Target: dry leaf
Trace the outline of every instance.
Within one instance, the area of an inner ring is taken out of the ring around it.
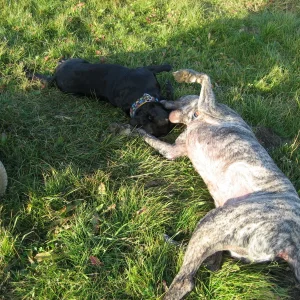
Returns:
[[[92,265],[97,266],[102,266],[104,265],[103,262],[101,262],[98,258],[94,256],[90,256],[89,258]]]
[[[106,211],[109,211],[117,209],[116,208],[116,204],[113,204],[109,206]]]
[[[4,84],[2,85],[0,85],[0,93],[1,93],[5,91],[7,86]]]
[[[106,61],[106,57],[102,56],[99,58],[101,63],[105,63]]]
[[[136,212],[137,214],[138,215],[139,215],[145,212],[147,209],[148,208],[144,207]]]
[[[98,214],[96,213],[95,213],[92,218],[91,221],[91,222],[93,226],[93,230],[94,232],[98,232],[100,224],[100,218]]]
[[[27,256],[30,263],[30,264],[34,264],[35,262],[31,256]]]
[[[165,280],[163,280],[162,283],[163,287],[165,292],[167,292],[169,289]]]
[[[41,262],[45,260],[49,259],[53,257],[53,254],[49,252],[43,252],[36,254],[34,258],[37,262]]]
[[[65,205],[63,208],[59,210],[59,213],[62,214],[66,212],[67,207]]]
[[[98,188],[98,194],[106,194],[106,190],[105,185],[104,183],[100,183],[99,187]]]
[[[85,5],[85,3],[81,2],[79,3],[71,9],[74,11],[77,9],[83,8]]]

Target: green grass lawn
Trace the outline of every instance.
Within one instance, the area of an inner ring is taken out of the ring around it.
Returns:
[[[130,67],[153,64],[170,63],[174,69],[191,68],[211,75],[217,99],[237,110],[250,125],[269,127],[288,142],[269,153],[300,193],[300,5],[298,0],[116,0],[112,1],[79,0],[1,0],[0,6],[0,159],[6,167],[9,178],[7,193],[0,199],[0,299],[159,299],[179,269],[186,245],[197,223],[213,206],[213,202],[204,184],[187,158],[169,161],[160,156],[140,139],[114,135],[108,130],[111,122],[127,123],[127,117],[118,109],[96,99],[80,98],[28,81],[22,71],[25,66],[50,75],[61,57],[81,57],[93,62],[117,63]],[[201,267],[196,278],[196,287],[187,299],[300,299],[300,288],[286,263],[279,262],[257,265],[245,265],[226,256],[222,269],[214,274]],[[170,73],[158,76],[160,83],[170,80],[174,86],[176,96],[199,93],[199,86],[175,83]],[[163,238],[164,232],[180,242],[182,247],[166,243]],[[171,137],[176,136],[181,129],[177,127]]]

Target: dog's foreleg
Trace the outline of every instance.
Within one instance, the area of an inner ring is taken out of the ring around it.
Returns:
[[[184,156],[187,154],[185,141],[185,132],[178,137],[175,144],[169,144],[160,140],[153,136],[148,134],[142,129],[136,129],[136,130],[146,143],[148,144],[155,149],[162,155],[166,158],[172,160],[179,157]]]
[[[185,141],[186,137],[186,130],[177,137],[175,144],[169,144],[160,140],[153,136],[149,134],[144,130],[140,128],[134,128],[126,123],[126,125],[114,123],[110,125],[109,130],[113,132],[118,132],[123,135],[135,136],[139,136],[147,143],[155,149],[162,155],[166,158],[172,160],[179,157],[184,156],[187,154]]]

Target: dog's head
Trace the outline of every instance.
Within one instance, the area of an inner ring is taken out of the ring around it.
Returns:
[[[186,125],[195,119],[198,115],[197,116],[198,110],[198,104],[199,96],[195,95],[188,95],[182,97],[176,101],[161,101],[162,105],[163,104],[166,109],[172,110],[169,115],[169,118],[170,122],[175,123],[181,123]]]
[[[162,136],[167,135],[174,126],[170,123],[169,119],[169,115],[170,111],[163,106],[160,102],[148,102],[141,106],[131,118],[130,121],[130,125],[140,128],[144,129],[148,133],[154,136],[158,137]]]

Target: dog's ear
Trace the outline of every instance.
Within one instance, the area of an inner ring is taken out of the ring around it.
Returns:
[[[171,123],[181,123],[182,119],[182,112],[179,110],[176,110],[172,111],[169,115],[169,119]]]
[[[172,110],[173,109],[177,109],[178,107],[178,103],[176,101],[172,101],[162,100],[160,102],[164,107],[164,108]]]

